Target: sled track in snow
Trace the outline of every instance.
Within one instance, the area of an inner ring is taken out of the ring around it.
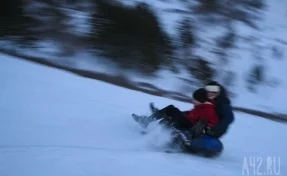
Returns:
[[[117,152],[148,152],[155,153],[153,152],[160,153],[169,153],[163,150],[149,149],[137,149],[129,148],[131,149],[125,148],[111,148],[105,147],[89,146],[63,145],[0,145],[0,150],[3,149],[36,149],[41,148],[50,149],[54,148],[63,149],[68,149],[87,150],[95,150],[100,151],[100,150],[104,151]],[[170,152],[173,153],[183,154],[185,152]]]
[[[176,154],[180,155],[191,156],[196,157],[209,159],[220,158],[220,155],[218,156],[219,155],[212,157],[201,155],[203,154],[190,153],[182,151],[178,151],[171,149],[148,149],[122,148],[110,148],[106,147],[88,146],[60,145],[0,145],[0,150],[3,149],[11,150],[11,149],[15,150],[16,149],[26,149],[30,150],[35,149],[68,149],[83,150],[98,151],[102,151],[118,153],[128,152],[128,153],[132,152],[137,153],[154,153],[172,155],[176,155]]]

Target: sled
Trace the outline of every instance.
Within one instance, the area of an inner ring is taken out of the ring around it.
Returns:
[[[217,156],[221,154],[223,150],[223,145],[220,139],[207,135],[204,134],[199,137],[192,140],[188,146],[184,145],[183,150],[189,153],[202,155],[205,157],[213,157]]]

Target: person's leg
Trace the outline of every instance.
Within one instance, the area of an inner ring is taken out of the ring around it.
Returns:
[[[163,119],[165,124],[166,123],[169,124],[173,124],[175,128],[180,129],[184,129],[191,128],[192,126],[192,124],[190,120],[186,118],[183,114],[179,109],[172,105],[169,105],[161,109],[155,111],[149,116],[139,116],[133,115],[135,120],[139,122],[143,127],[147,127],[149,123],[158,120]]]
[[[179,109],[172,105],[170,105],[160,109],[155,109],[157,110],[152,112],[155,112],[149,117],[147,118],[153,118],[151,119],[159,120],[159,123],[163,125],[167,128],[171,128],[173,130],[172,135],[174,140],[171,142],[171,146],[173,146],[176,148],[180,147],[181,148],[190,143],[190,138],[192,137],[189,130],[193,127],[191,121],[184,116],[184,112],[181,112]],[[148,120],[151,121],[153,120]]]
[[[172,118],[176,116],[182,116],[182,115],[181,111],[172,105],[169,105],[161,109],[157,109],[153,111],[153,113],[149,116],[147,117],[154,120],[164,119],[169,117],[166,116],[170,116]]]
[[[161,114],[165,114],[168,119],[174,123],[176,128],[180,129],[191,128],[193,126],[190,120],[185,117],[183,113],[179,109],[172,105],[170,105],[160,110]]]
[[[169,118],[167,118],[166,114],[166,110],[168,110],[171,108],[168,106],[162,109],[158,109],[153,107],[152,114],[148,116],[142,116],[134,114],[132,114],[133,117],[135,121],[137,121],[143,128],[147,128],[147,127],[149,124],[150,123],[157,120],[165,120],[161,122],[163,123],[161,124],[171,124],[171,122]]]

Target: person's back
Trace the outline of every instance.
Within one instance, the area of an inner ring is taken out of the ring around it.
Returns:
[[[215,101],[216,111],[219,117],[221,117],[220,122],[218,125],[214,126],[213,130],[218,132],[221,135],[225,133],[228,129],[229,125],[234,121],[234,114],[233,114],[231,105],[229,99],[225,98],[219,99],[221,98],[216,98]]]
[[[216,82],[210,82],[205,88],[208,92],[210,101],[215,105],[216,113],[218,114],[220,122],[212,128],[212,134],[218,137],[220,137],[227,132],[228,129],[230,124],[234,121],[234,115],[232,109],[231,103],[227,96],[227,94],[225,88],[221,85]]]

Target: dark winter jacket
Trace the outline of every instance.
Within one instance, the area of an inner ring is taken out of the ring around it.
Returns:
[[[220,96],[219,94],[218,97],[216,97],[214,101],[211,101],[215,106],[216,111],[219,118],[219,123],[213,127],[212,128],[212,132],[215,136],[220,137],[227,131],[229,126],[234,120],[234,115],[232,109],[231,103],[226,94],[226,93],[225,89],[221,86]]]
[[[218,123],[219,119],[215,110],[215,106],[212,103],[208,102],[206,103],[201,104],[193,107],[195,108],[191,110],[186,116],[192,123],[194,125],[199,121],[197,120],[203,119],[207,119],[208,121],[208,122],[207,126],[212,127]]]

